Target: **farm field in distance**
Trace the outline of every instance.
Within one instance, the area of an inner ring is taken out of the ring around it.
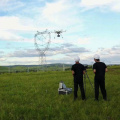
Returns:
[[[107,96],[108,100],[106,101],[102,100],[101,90],[99,96],[99,101],[94,101],[94,91],[88,79],[86,79],[86,101],[82,101],[81,98],[81,94],[79,89],[78,94],[78,99],[75,101],[73,101],[73,93],[68,95],[59,95],[58,92],[59,83],[60,81],[64,81],[64,82],[68,88],[72,88],[73,90],[73,77],[70,70],[68,71],[48,71],[44,72],[40,71],[38,72],[12,73],[8,73],[0,74],[0,120],[120,120],[120,66],[110,66],[109,68],[108,66],[108,71],[106,74],[106,84]],[[93,85],[94,83],[94,75],[92,69],[87,69],[87,72],[92,83]]]

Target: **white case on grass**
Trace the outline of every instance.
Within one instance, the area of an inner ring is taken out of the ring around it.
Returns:
[[[61,94],[66,94],[66,95],[71,93],[72,92],[72,88],[67,88],[65,84],[63,84],[65,83],[61,81],[59,84],[58,93]]]

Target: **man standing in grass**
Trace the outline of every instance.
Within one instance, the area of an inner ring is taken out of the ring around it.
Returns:
[[[79,63],[80,59],[81,58],[77,57],[75,59],[75,63],[76,64],[72,65],[71,71],[72,69],[72,74],[74,78],[74,100],[77,100],[75,99],[79,96],[77,96],[78,86],[79,85],[81,92],[82,100],[85,100],[85,95],[83,81],[83,75],[85,72],[85,67],[81,64]]]
[[[105,85],[105,72],[109,71],[107,70],[107,66],[104,64],[106,63],[100,62],[100,56],[96,54],[95,56],[94,54],[94,60],[95,62],[93,66],[93,71],[95,74],[94,82],[95,86],[95,100],[98,100],[99,94],[99,87],[100,87],[102,95],[103,95],[103,99],[106,100],[107,100],[106,92]]]

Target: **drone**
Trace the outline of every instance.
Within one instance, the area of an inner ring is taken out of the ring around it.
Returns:
[[[55,32],[57,35],[57,37],[60,37],[60,33],[61,35],[62,31],[55,31]]]
[[[63,36],[60,34],[67,31],[60,30],[56,30],[53,32],[57,34],[57,37]]]

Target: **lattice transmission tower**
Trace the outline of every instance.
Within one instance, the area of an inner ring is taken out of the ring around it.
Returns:
[[[47,31],[39,32],[38,30],[34,37],[34,42],[37,52],[38,50],[39,56],[39,62],[41,65],[46,64],[46,55],[45,55],[49,47],[51,40],[50,42],[51,38],[51,33],[50,32],[46,30]]]
[[[58,31],[54,30],[56,31],[51,31],[51,32],[47,30],[46,30],[42,32],[37,31],[37,32],[34,36],[34,42],[37,52],[38,50],[39,56],[39,61],[40,65],[45,65],[46,63],[46,53],[49,48],[49,46],[51,42],[51,33],[53,33],[57,34],[57,37],[60,37],[61,33],[64,32],[66,32],[61,30]]]

